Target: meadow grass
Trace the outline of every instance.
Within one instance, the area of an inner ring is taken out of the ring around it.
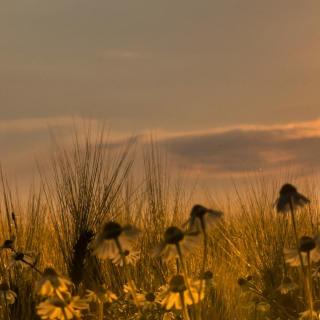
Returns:
[[[38,187],[30,187],[28,201],[23,201],[7,181],[5,173],[1,171],[1,205],[0,226],[2,246],[0,257],[1,284],[0,288],[1,320],[62,319],[203,319],[318,319],[308,311],[318,312],[320,291],[318,272],[318,239],[319,213],[318,201],[314,186],[306,183],[299,188],[312,202],[294,211],[296,229],[293,233],[292,215],[275,211],[275,204],[282,183],[268,183],[261,178],[240,191],[236,190],[237,198],[216,204],[208,202],[206,206],[215,210],[210,213],[216,218],[213,227],[193,230],[187,222],[193,205],[197,203],[183,186],[168,173],[165,159],[154,144],[143,152],[143,170],[139,178],[133,173],[134,147],[129,143],[115,152],[106,147],[103,133],[94,136],[90,134],[83,140],[75,138],[73,148],[67,149],[57,145],[48,172],[40,172],[41,182]],[[283,251],[287,248],[294,250],[298,247],[297,254],[306,256],[306,262],[296,267],[290,265]],[[297,242],[303,236],[310,236],[311,247],[304,252]],[[200,219],[207,211],[194,216]],[[111,220],[118,225],[107,225]]]

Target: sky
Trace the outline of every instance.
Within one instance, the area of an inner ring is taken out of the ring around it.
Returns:
[[[316,0],[271,0],[267,1],[245,0],[195,1],[191,0],[161,1],[139,0],[5,0],[1,2],[0,19],[0,161],[3,167],[18,179],[29,178],[35,172],[33,163],[46,155],[50,144],[50,134],[53,127],[67,137],[76,119],[107,123],[116,138],[136,135],[143,144],[151,132],[155,133],[173,165],[199,177],[238,177],[258,170],[273,173],[292,167],[302,169],[309,173],[318,169],[320,156],[320,2]]]

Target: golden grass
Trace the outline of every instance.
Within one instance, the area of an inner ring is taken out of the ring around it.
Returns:
[[[122,289],[126,280],[122,269],[107,261],[103,263],[90,254],[90,242],[105,220],[116,220],[122,223],[132,223],[142,230],[139,244],[140,258],[136,265],[129,270],[138,288],[148,292],[154,292],[167,281],[173,267],[151,256],[151,252],[160,240],[165,229],[171,225],[181,226],[186,220],[193,204],[187,191],[168,174],[165,160],[154,145],[144,153],[144,176],[138,180],[130,171],[133,163],[132,146],[126,145],[116,153],[109,153],[100,134],[93,139],[91,135],[83,141],[76,140],[73,150],[57,149],[57,153],[53,155],[50,174],[41,174],[41,184],[39,188],[31,187],[28,201],[22,204],[17,193],[8,185],[5,174],[1,171],[1,202],[0,223],[1,241],[16,236],[16,247],[23,252],[30,252],[37,260],[36,267],[41,270],[52,265],[57,271],[73,280],[75,294],[83,295],[86,289],[92,289],[96,283],[104,283],[120,297],[117,304],[104,308],[104,319],[135,319],[135,307],[125,300]],[[262,179],[248,185],[247,189],[237,192],[237,197],[232,201],[221,203],[218,209],[225,212],[224,218],[209,235],[209,244],[207,258],[207,269],[213,272],[213,286],[207,288],[207,294],[202,310],[202,319],[298,319],[299,313],[306,309],[302,289],[284,296],[277,289],[288,274],[299,284],[299,273],[285,264],[283,254],[284,247],[295,247],[289,216],[274,212],[274,204],[280,184],[271,185]],[[8,283],[18,297],[14,304],[8,305],[1,300],[0,320],[36,319],[36,305],[41,301],[35,293],[35,285],[40,276],[32,269],[8,265],[8,250],[1,249],[0,264],[1,281]],[[311,205],[297,212],[299,236],[318,234],[319,216],[317,196],[312,185],[305,184],[299,188],[312,200]],[[188,273],[195,277],[199,276],[202,258],[202,249],[187,259]],[[243,291],[238,284],[238,279],[251,275],[258,294]],[[83,319],[102,319],[101,311],[94,306],[84,315]],[[315,280],[313,293],[317,309],[320,296],[320,284]],[[151,313],[145,315],[145,319],[166,319],[162,316]]]

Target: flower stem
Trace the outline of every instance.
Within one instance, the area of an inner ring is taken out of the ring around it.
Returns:
[[[299,257],[300,262],[303,275],[305,276],[305,270],[303,260],[299,247],[299,239],[297,231],[294,208],[292,198],[290,198],[290,203],[289,201],[291,217],[293,229],[294,234],[296,242],[296,247]]]
[[[181,267],[184,277],[186,286],[188,291],[189,291],[190,297],[192,301],[193,306],[195,303],[194,297],[191,291],[190,286],[188,280],[188,276],[184,261],[184,260],[179,243],[175,245],[177,246],[176,247],[180,261]]]
[[[21,259],[21,261],[33,269],[38,273],[41,275],[43,275],[43,274],[37,267],[36,268],[34,264],[31,264],[27,261],[23,259]]]
[[[202,291],[204,283],[204,275],[206,267],[207,258],[208,244],[208,238],[204,222],[202,219],[201,223],[203,239],[203,257],[201,270],[200,279],[200,284],[198,292],[199,298],[199,306],[198,315],[199,319],[201,319],[202,311],[201,296]]]
[[[271,304],[281,312],[282,312],[285,317],[285,319],[290,319],[295,320],[296,318],[290,315],[284,307],[275,299],[269,298],[264,295],[257,287],[253,286],[251,286],[250,289],[250,291],[256,294],[262,299],[268,303]]]
[[[307,270],[306,289],[309,302],[309,308],[311,315],[311,319],[313,319],[314,308],[313,297],[312,281],[311,266],[310,252],[307,252]]]
[[[132,296],[135,304],[138,309],[139,314],[140,312],[140,305],[137,298],[136,291],[136,290],[133,279],[131,278],[126,259],[126,255],[125,255],[119,240],[117,237],[115,240],[117,248],[118,248],[119,252],[120,255],[123,262],[123,265],[126,277],[129,287],[130,287]]]
[[[180,296],[182,307],[183,314],[183,318],[186,320],[190,320],[190,319],[187,307],[185,303],[184,296],[182,292],[180,292]]]
[[[27,261],[23,258],[22,257],[21,261],[33,269],[38,273],[41,275],[43,275],[43,272],[40,271],[35,265],[36,264],[32,264]],[[17,251],[13,248],[11,248],[11,251],[15,253],[17,253]]]
[[[104,305],[103,303],[99,301],[98,304],[98,320],[103,320],[104,318]]]

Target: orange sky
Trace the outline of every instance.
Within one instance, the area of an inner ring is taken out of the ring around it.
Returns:
[[[144,134],[152,131],[162,139],[161,144],[168,153],[173,165],[183,166],[186,171],[205,176],[237,176],[257,170],[272,172],[289,167],[313,169],[317,170],[320,146],[320,89],[320,2],[316,0],[222,1],[165,0],[156,2],[145,0],[102,1],[94,0],[12,0],[1,3],[0,19],[0,161],[13,175],[30,177],[35,167],[30,162],[47,154],[49,137],[48,126],[58,126],[66,135],[76,118],[89,119],[96,123],[106,122],[116,137],[138,135],[141,141],[145,141]]]

